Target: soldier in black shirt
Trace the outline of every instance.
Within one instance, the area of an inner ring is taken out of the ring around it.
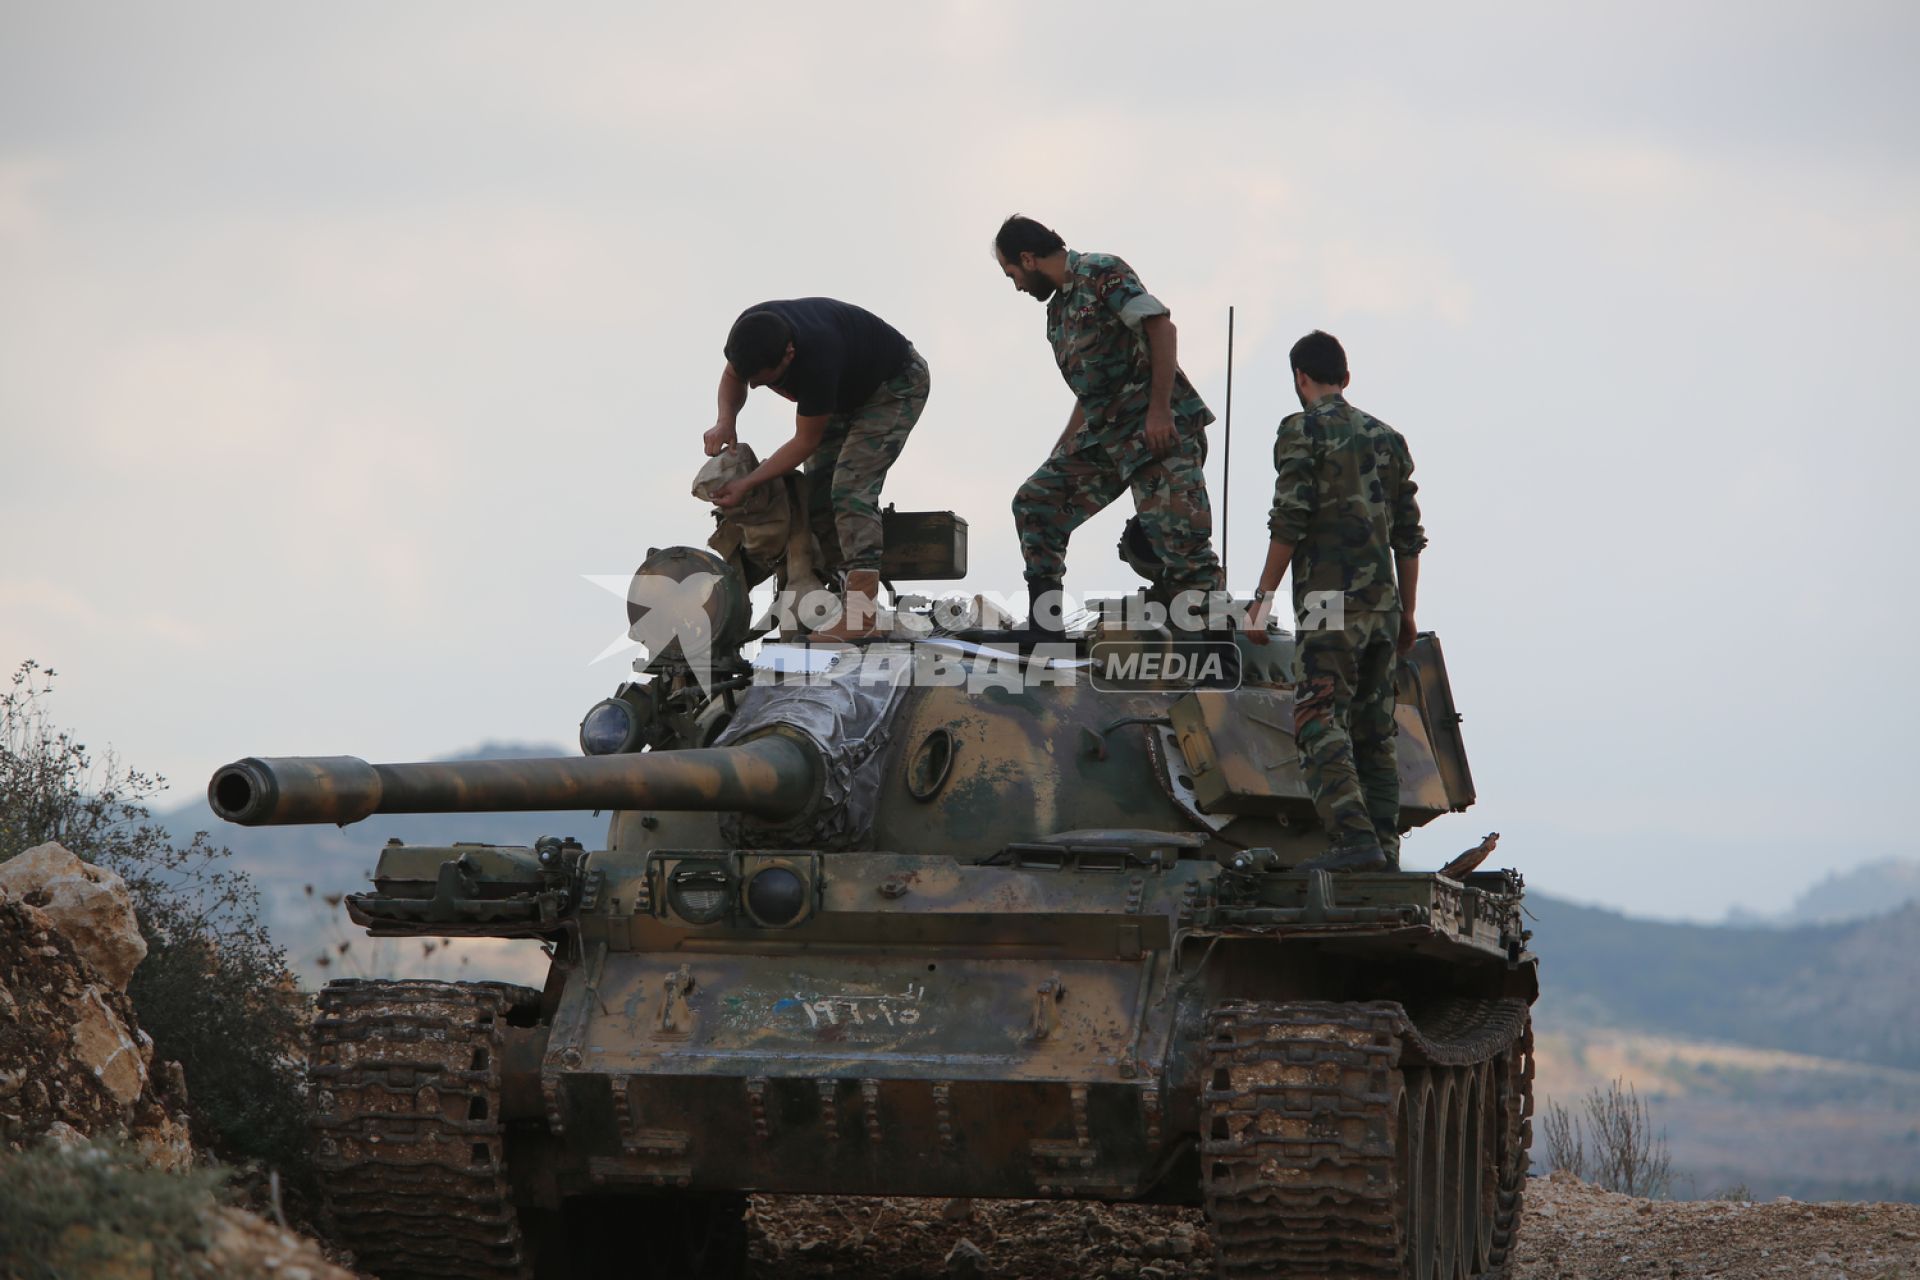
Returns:
[[[751,387],[765,386],[797,404],[795,434],[747,476],[724,487],[713,500],[722,507],[734,506],[752,489],[805,463],[811,517],[825,547],[836,545],[846,574],[845,607],[838,622],[815,633],[830,638],[864,638],[882,633],[876,607],[883,544],[879,499],[885,476],[924,409],[930,386],[927,364],[899,332],[866,310],[828,297],[764,302],[742,313],[728,336],[719,388],[717,422],[704,435],[709,457],[737,443],[736,422]]]

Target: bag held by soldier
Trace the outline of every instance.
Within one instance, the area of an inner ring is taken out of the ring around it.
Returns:
[[[716,510],[717,526],[707,545],[726,559],[739,559],[748,585],[756,585],[772,574],[780,590],[794,593],[795,599],[827,587],[820,573],[821,548],[808,523],[807,477],[802,472],[793,472],[754,488],[737,507]],[[697,474],[691,489],[693,497],[707,503],[725,484],[750,474],[760,463],[751,447],[742,442],[708,459]]]

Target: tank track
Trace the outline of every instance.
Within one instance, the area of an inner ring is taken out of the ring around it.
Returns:
[[[1534,1062],[1531,1022],[1513,1047],[1501,1067],[1511,1084],[1500,1091],[1502,1130],[1501,1161],[1489,1257],[1489,1276],[1502,1280],[1511,1274],[1529,1164],[1532,1131]]]
[[[1509,1271],[1525,1176],[1531,1102],[1530,1014],[1520,1000],[1455,1000],[1426,1012],[1417,1025],[1398,1003],[1229,1003],[1211,1013],[1208,1074],[1203,1093],[1202,1174],[1220,1274],[1225,1277],[1501,1277]]]
[[[536,990],[499,983],[455,983],[414,980],[349,980],[332,982],[321,992],[311,1045],[312,1131],[324,1205],[340,1242],[352,1250],[360,1267],[386,1280],[468,1277],[504,1280],[528,1280],[533,1270],[508,1185],[500,1107],[500,1045],[510,1011],[539,1001]]]

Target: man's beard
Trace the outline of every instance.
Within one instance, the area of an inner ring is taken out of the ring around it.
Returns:
[[[1059,287],[1046,277],[1036,273],[1023,288],[1028,293],[1042,303],[1048,302],[1058,291]]]

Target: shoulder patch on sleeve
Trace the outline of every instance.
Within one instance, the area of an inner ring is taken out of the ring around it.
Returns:
[[[1142,292],[1127,299],[1119,310],[1119,315],[1128,328],[1137,330],[1146,319],[1170,314],[1169,309],[1151,294]]]

